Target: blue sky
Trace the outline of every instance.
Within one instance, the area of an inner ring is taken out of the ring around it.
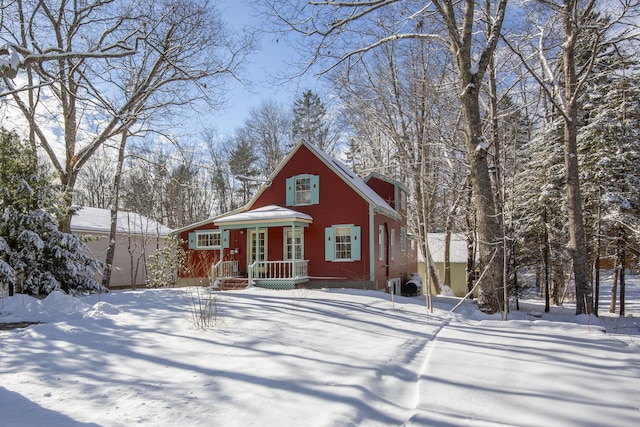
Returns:
[[[259,50],[248,58],[249,60],[245,67],[247,76],[250,81],[248,87],[243,87],[240,83],[232,82],[227,108],[222,111],[214,111],[203,118],[204,124],[217,129],[218,133],[222,135],[231,133],[241,125],[251,109],[257,107],[264,99],[273,99],[281,103],[287,108],[291,108],[295,99],[305,90],[310,89],[319,94],[323,93],[322,85],[312,76],[276,85],[274,80],[291,70],[291,63],[297,61],[296,52],[282,42],[275,43],[276,36],[269,34],[261,34]],[[258,16],[257,11],[245,0],[222,0],[218,2],[218,7],[223,14],[223,19],[231,29],[240,29],[245,25],[251,25],[263,29],[267,18]]]

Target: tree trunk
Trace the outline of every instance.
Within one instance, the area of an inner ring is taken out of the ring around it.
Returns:
[[[544,289],[545,309],[545,313],[550,311],[550,252],[550,247],[549,236],[547,228],[547,214],[546,209],[542,212],[543,225],[544,230],[542,240],[542,253],[544,272]]]
[[[578,114],[576,89],[577,85],[575,54],[575,45],[578,31],[573,12],[575,8],[575,0],[565,0],[565,13],[563,13],[563,32],[564,36],[563,45],[564,90],[566,103],[566,109],[564,117],[564,152],[566,183],[566,188],[570,246],[574,269],[576,296],[576,314],[593,313],[593,293],[589,276],[589,266],[583,216],[579,179],[579,172],[577,146],[577,120]]]
[[[616,311],[617,294],[618,276],[618,272],[619,272],[617,264],[614,267],[612,283],[611,295],[611,299],[609,311],[611,313],[615,313]]]
[[[469,165],[471,170],[471,177],[477,221],[478,243],[481,266],[486,271],[478,289],[478,306],[483,312],[494,313],[501,309],[503,300],[502,288],[503,284],[503,250],[501,229],[495,206],[495,202],[487,159],[486,145],[482,139],[482,125],[479,106],[478,89],[470,82],[463,90],[468,93],[462,97],[463,112],[465,119],[465,135]]]
[[[601,189],[599,189],[598,200],[597,221],[597,225],[596,230],[597,234],[594,267],[594,278],[595,282],[594,287],[594,314],[598,317],[599,309],[600,285],[601,255],[601,232],[602,234],[601,225]]]
[[[117,234],[118,206],[119,200],[119,192],[125,153],[125,149],[128,136],[127,129],[122,132],[118,153],[118,160],[116,173],[114,177],[114,182],[111,209],[110,212],[110,226],[109,243],[107,251],[103,276],[102,285],[108,288],[110,284],[113,260],[115,253]]]
[[[451,287],[451,268],[450,255],[451,233],[451,229],[449,228],[445,231],[444,242],[444,286]]]
[[[72,171],[64,174],[61,178],[61,181],[63,189],[62,200],[62,206],[65,216],[59,220],[59,231],[66,233],[71,233],[71,224],[73,201],[73,193],[77,176],[77,171]]]
[[[620,316],[623,317],[625,316],[625,283],[626,253],[626,231],[624,225],[621,224],[618,231],[618,242],[617,248],[619,263],[619,272],[618,276],[619,282],[620,308]]]

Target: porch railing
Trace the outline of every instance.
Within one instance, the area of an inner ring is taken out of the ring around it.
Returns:
[[[212,265],[211,278],[211,284],[214,285],[219,278],[231,278],[239,276],[239,261],[236,260],[232,261],[219,261]]]
[[[293,279],[308,277],[308,260],[282,260],[280,261],[257,261],[249,266],[249,283],[253,284],[255,280],[264,280]]]

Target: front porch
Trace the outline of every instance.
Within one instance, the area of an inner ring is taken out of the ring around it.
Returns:
[[[216,221],[223,237],[219,257],[220,261],[212,265],[211,282],[214,286],[232,278],[245,277],[248,285],[274,289],[292,289],[309,281],[308,265],[309,261],[304,259],[304,230],[314,221],[309,215],[278,206],[270,205],[256,209],[227,216]],[[230,246],[230,238],[234,241],[235,247]],[[235,233],[235,238],[231,233]]]
[[[239,261],[221,261],[216,263],[212,266],[211,277],[211,286],[224,288],[224,284],[233,282],[237,284],[237,279],[246,279],[247,286],[253,286],[271,289],[293,289],[304,283],[309,282],[308,267],[308,260],[255,261],[247,267],[247,276],[244,277],[240,274]]]

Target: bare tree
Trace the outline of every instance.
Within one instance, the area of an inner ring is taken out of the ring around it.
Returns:
[[[270,8],[285,24],[287,30],[297,31],[307,37],[308,64],[305,71],[320,65],[320,73],[326,73],[343,64],[349,72],[357,63],[365,62],[370,52],[392,41],[411,39],[425,39],[438,41],[448,48],[454,60],[458,83],[467,155],[476,211],[481,262],[486,270],[479,288],[478,306],[481,310],[492,313],[500,310],[502,295],[502,230],[497,216],[487,159],[487,144],[482,137],[482,124],[479,98],[482,82],[500,35],[508,0],[487,1],[489,19],[481,19],[475,0],[436,0],[426,3],[410,3],[390,0],[356,1],[299,1],[269,0]],[[384,26],[393,30],[383,38],[369,29]]]
[[[458,183],[467,170],[459,154],[464,150],[459,123],[459,106],[455,97],[450,96],[454,83],[449,77],[451,64],[444,58],[435,53],[439,49],[427,40],[417,39],[402,44],[391,41],[370,54],[368,61],[359,65],[357,74],[352,71],[349,81],[341,81],[339,72],[337,77],[345,109],[344,114],[349,120],[353,135],[351,147],[369,159],[363,166],[353,167],[357,171],[377,170],[404,183],[413,190],[409,222],[413,227],[413,233],[419,236],[431,283],[437,292],[441,289],[441,281],[430,253],[427,234],[444,229],[450,233],[455,225],[454,220],[463,190]]]
[[[3,79],[12,93],[13,100],[28,121],[33,136],[47,153],[59,176],[65,191],[65,204],[71,206],[78,173],[101,145],[124,132],[135,133],[145,117],[169,105],[192,105],[199,99],[215,107],[223,90],[221,77],[234,75],[251,46],[251,38],[235,41],[227,34],[213,5],[206,1],[181,0],[177,2],[148,0],[134,3],[111,0],[95,0],[87,2],[60,0],[54,4],[41,0],[30,2],[19,0],[11,4],[13,16],[20,16],[25,28],[22,32],[17,22],[4,20],[17,39],[15,44],[37,53],[35,59],[55,53],[54,61],[31,60],[28,53],[22,63],[35,83],[22,93],[9,79]],[[64,149],[61,157],[55,148],[57,141],[50,139],[39,116],[47,115],[46,111],[55,111],[54,119],[59,119]],[[60,223],[62,229],[69,230],[70,216]],[[115,61],[116,58],[129,58],[130,62]],[[42,47],[49,42],[54,44],[50,47]],[[46,102],[45,95],[52,95]]]
[[[291,113],[276,101],[271,99],[268,99],[261,102],[259,106],[251,110],[242,127],[243,137],[248,139],[250,143],[257,151],[264,176],[268,176],[277,166],[286,154],[286,148],[290,146],[291,126]]]
[[[110,205],[112,197],[112,178],[115,172],[114,155],[113,157],[112,148],[105,145],[86,164],[79,174],[77,183],[76,202],[79,206],[84,206],[108,209]]]

